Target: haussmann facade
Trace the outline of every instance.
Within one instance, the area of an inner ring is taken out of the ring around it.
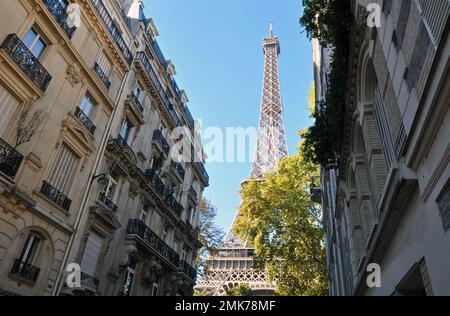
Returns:
[[[446,0],[425,1],[401,0],[351,1],[353,20],[350,34],[349,78],[345,114],[345,138],[339,168],[331,170],[321,169],[321,187],[313,188],[313,198],[322,201],[327,244],[327,254],[331,295],[450,295],[450,163],[450,114],[449,107],[450,93],[449,56],[450,52],[449,23],[450,2]],[[315,72],[317,100],[323,99],[327,90],[326,78],[330,65],[330,50],[319,45],[316,40],[314,44]],[[372,2],[380,4],[381,12],[381,27],[367,27],[367,5]],[[381,288],[367,282],[368,270],[373,271],[373,263],[381,268]]]
[[[196,277],[195,256],[201,245],[198,239],[198,207],[204,189],[209,181],[204,165],[203,150],[197,143],[189,144],[187,135],[194,135],[195,123],[187,107],[188,98],[185,92],[179,89],[174,79],[175,68],[171,62],[165,59],[156,41],[158,32],[152,20],[145,17],[142,6],[134,19],[127,15],[131,1],[91,0],[20,0],[1,2],[0,7],[0,233],[0,295],[153,295],[192,295]],[[69,274],[67,270],[73,263],[81,269],[78,287],[68,286],[66,279]],[[71,9],[80,13],[76,27],[69,27],[68,18]],[[173,150],[191,158],[178,160]]]

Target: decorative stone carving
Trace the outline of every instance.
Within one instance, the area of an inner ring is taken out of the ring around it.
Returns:
[[[66,78],[68,81],[72,86],[73,87],[83,81],[83,78],[79,72],[73,65],[69,65],[66,71]]]
[[[137,249],[135,245],[125,245],[124,250],[121,261],[120,262],[120,266],[128,266],[130,261],[130,257],[136,255],[138,250]]]

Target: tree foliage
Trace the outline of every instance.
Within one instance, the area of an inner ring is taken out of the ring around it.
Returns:
[[[226,296],[250,296],[252,295],[252,291],[249,285],[244,283],[243,284],[239,284],[239,285],[226,292]]]
[[[255,267],[262,269],[266,268],[271,279],[277,279],[277,294],[282,295],[327,295],[327,270],[325,257],[324,238],[320,208],[311,201],[309,185],[312,177],[318,177],[318,167],[305,159],[300,153],[293,157],[287,158],[280,163],[276,172],[265,176],[265,181],[249,181],[241,188],[241,205],[239,209],[239,215],[234,230],[240,237],[249,241],[255,248]]]
[[[317,38],[323,46],[332,48],[332,59],[327,80],[328,89],[324,100],[320,100],[313,115],[315,123],[302,135],[305,140],[304,151],[305,158],[328,168],[336,168],[339,164],[339,154],[341,150],[343,131],[348,67],[349,45],[349,33],[351,21],[350,0],[303,0],[304,10],[300,23],[304,28],[309,38]]]
[[[216,254],[221,244],[222,244],[225,233],[215,222],[217,214],[217,209],[207,198],[202,198],[200,206],[199,223],[199,231],[200,229],[199,239],[203,245],[198,254],[197,261],[199,273],[201,275],[205,273],[206,267],[206,259],[208,256],[212,256]]]

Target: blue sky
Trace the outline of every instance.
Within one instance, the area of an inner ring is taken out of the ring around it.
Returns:
[[[280,68],[281,84],[285,110],[285,122],[290,155],[295,154],[299,139],[297,131],[310,125],[307,101],[308,92],[313,79],[312,46],[299,26],[298,21],[301,14],[301,0],[144,0],[146,15],[153,18],[160,34],[158,41],[166,58],[172,60],[177,70],[176,80],[181,89],[185,89],[190,99],[189,106],[194,117],[202,120],[203,129],[211,126],[223,128],[257,126],[259,117],[263,71],[262,39],[268,35],[270,21],[274,23],[274,32],[281,42]],[[206,167],[211,179],[210,186],[204,193],[218,208],[217,223],[227,231],[230,227],[240,200],[238,192],[242,181],[250,175],[251,163],[208,163]]]

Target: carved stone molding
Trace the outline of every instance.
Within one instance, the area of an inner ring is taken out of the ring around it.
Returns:
[[[68,81],[72,86],[73,87],[78,84],[82,82],[83,82],[83,78],[79,72],[73,65],[69,65],[66,71],[66,78]]]

